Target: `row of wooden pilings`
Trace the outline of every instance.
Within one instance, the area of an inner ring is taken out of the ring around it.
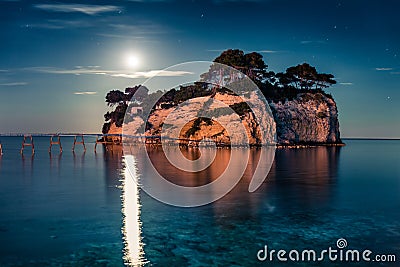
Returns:
[[[33,137],[32,135],[24,135],[23,137],[22,146],[19,153],[23,154],[24,152],[25,147],[31,147],[33,155],[35,152],[35,147]],[[52,147],[54,145],[58,145],[60,153],[63,151],[62,145],[61,143],[61,139],[60,135],[50,135],[50,140],[48,152],[51,153]],[[81,135],[76,135],[74,136],[74,140],[72,148],[72,151],[75,151],[75,146],[80,143],[83,147],[85,152],[86,152],[86,147],[83,134]],[[78,137],[82,138],[78,142]]]
[[[103,135],[97,135],[94,148],[94,152],[96,153],[97,145],[100,144],[106,145],[106,149],[108,149],[107,145],[111,145],[111,150],[113,145],[122,144],[122,135],[116,135],[118,134],[110,135],[105,134]],[[137,136],[133,138],[137,141],[135,142],[143,143],[147,145],[161,145],[161,136]],[[23,139],[21,148],[19,153],[23,154],[26,147],[31,147],[32,154],[36,153],[35,152],[35,147],[34,140],[32,135],[23,135]],[[186,138],[181,138],[179,139],[171,139],[175,144],[177,143],[181,146],[198,147],[201,140],[193,140]],[[58,146],[60,154],[63,150],[61,141],[61,137],[58,133],[50,136],[50,139],[48,151],[50,154],[53,146]],[[74,153],[76,145],[81,145],[86,153],[86,147],[85,143],[84,134],[73,135],[74,139],[72,149]],[[4,154],[3,153],[3,148],[0,142],[0,155]],[[109,139],[108,136],[112,136],[114,138]],[[217,141],[216,143],[217,147],[218,145]]]
[[[24,135],[20,151],[21,154],[23,154],[26,147],[30,147],[33,155],[35,152],[35,145],[34,140],[32,135]],[[97,135],[97,136],[94,148],[94,152],[96,153],[97,145],[100,144],[111,145],[118,144],[122,142],[122,138],[120,135],[117,139],[117,141],[108,141],[106,137],[107,135]],[[50,136],[50,139],[48,151],[50,154],[53,146],[58,146],[60,154],[63,150],[61,140],[61,136],[56,134]],[[74,153],[76,145],[81,145],[86,153],[86,146],[84,136],[83,134],[74,135],[74,139],[72,149]],[[0,145],[0,155],[3,155],[3,147],[1,142]]]
[[[122,144],[122,135],[115,134],[111,135],[104,134],[102,135],[97,135],[94,148],[94,152],[97,153],[97,145],[100,144],[106,145],[106,149],[108,150],[107,146],[111,145],[111,146],[115,145]],[[36,153],[35,152],[35,145],[34,140],[32,135],[23,135],[23,139],[20,151],[21,154],[23,154],[26,147],[31,147],[32,154]],[[48,152],[51,153],[53,145],[58,146],[59,148],[59,152],[62,153],[63,149],[61,141],[61,135],[55,134],[50,136],[50,140],[49,145]],[[161,143],[161,138],[158,136],[145,137],[135,137],[136,140],[142,143],[148,144],[152,145],[152,144],[156,145]],[[72,150],[74,153],[76,145],[81,145],[86,153],[86,146],[84,136],[83,134],[74,135],[74,140]],[[3,153],[3,148],[0,142],[0,155],[4,154]],[[111,140],[106,137],[112,136]]]

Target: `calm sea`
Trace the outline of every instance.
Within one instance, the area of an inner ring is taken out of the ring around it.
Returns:
[[[238,185],[227,195],[214,203],[196,208],[177,208],[158,202],[139,189],[130,177],[126,177],[125,164],[120,150],[106,151],[101,147],[94,153],[94,138],[86,138],[87,148],[86,154],[79,145],[73,154],[71,150],[73,139],[69,137],[62,137],[64,152],[60,155],[55,145],[52,155],[48,153],[48,137],[35,137],[36,154],[32,157],[28,147],[23,157],[19,153],[22,137],[1,137],[4,153],[0,160],[0,266],[122,266],[128,263],[141,263],[153,266],[400,266],[400,141],[378,140],[346,140],[346,147],[323,147],[303,149],[276,149],[275,159],[267,179],[255,193],[248,193],[248,186],[252,171],[252,163],[259,157],[259,149],[250,150],[250,163]],[[267,245],[269,249],[299,250],[310,249],[320,251],[329,247],[336,248],[336,241],[340,238],[346,239],[348,249],[371,250],[375,254],[396,254],[397,263],[349,263],[324,261],[319,263],[301,262],[258,261],[256,253]],[[170,166],[160,150],[154,149],[149,152],[152,161],[168,179],[177,184],[195,186],[210,183],[210,175],[221,173],[230,157],[230,149],[218,149],[214,163],[207,171],[188,176],[183,175]],[[148,166],[141,164],[141,155],[137,153],[138,175],[145,180]]]

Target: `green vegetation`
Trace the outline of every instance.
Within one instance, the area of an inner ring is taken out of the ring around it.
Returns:
[[[324,112],[318,112],[317,115],[317,117],[322,119],[328,117],[326,113]]]
[[[105,120],[115,122],[115,123],[117,127],[121,127],[123,123],[124,115],[127,109],[127,104],[125,103],[121,103],[116,106],[115,110],[111,112],[107,112],[104,116]]]
[[[184,86],[180,86],[179,90],[174,89],[168,90],[170,91],[165,92],[159,101],[159,103],[172,103],[173,105],[177,105],[189,99],[200,97],[208,96],[212,94],[212,92],[208,84],[200,82],[196,82],[192,85]]]
[[[287,68],[285,72],[275,73],[272,71],[268,71],[268,65],[265,64],[261,55],[255,52],[247,54],[240,50],[236,49],[230,49],[223,52],[220,56],[215,59],[215,62],[231,66],[245,74],[256,83],[268,101],[272,101],[276,102],[281,101],[291,100],[296,97],[300,93],[308,92],[313,93],[326,93],[322,90],[336,83],[332,74],[318,73],[315,67],[313,67],[307,63],[303,63],[292,67]],[[203,77],[209,76],[211,74],[203,74]]]
[[[200,117],[194,120],[192,127],[187,130],[185,134],[186,139],[187,138],[193,135],[198,131],[201,129],[200,126],[203,122],[208,126],[212,125],[212,121],[210,118]]]
[[[239,102],[241,103],[236,103],[232,105],[230,105],[230,109],[231,108],[241,117],[245,115],[247,113],[251,111],[251,110],[247,103],[245,102]]]
[[[315,68],[306,63],[302,64],[288,68],[285,73],[279,73],[275,76],[279,79],[278,85],[281,87],[287,87],[291,86],[299,90],[320,89],[326,88],[332,85],[337,83],[333,80],[334,76],[332,74],[318,73]]]

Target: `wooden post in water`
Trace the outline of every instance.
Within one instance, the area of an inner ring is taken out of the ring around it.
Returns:
[[[84,152],[86,152],[86,148],[84,140],[84,138],[83,134],[78,134],[80,135],[75,135],[74,137],[74,141],[72,149],[73,152],[75,149],[75,145],[78,144],[82,144],[84,149]],[[77,136],[81,136],[81,141],[77,141]]]
[[[4,154],[3,153],[2,144],[0,142],[0,156]]]
[[[97,151],[96,152],[97,144],[102,144],[106,145],[106,150],[108,150],[107,145],[107,144],[111,144],[111,151],[112,149],[113,142],[111,142],[107,141],[107,137],[106,135],[102,135],[101,139],[100,137],[99,139],[99,135],[96,139],[94,150],[95,154]]]
[[[52,135],[50,138],[50,140],[49,153],[51,153],[52,145],[59,145],[60,153],[62,153],[62,147],[60,137],[59,135]],[[54,142],[53,137],[57,137],[57,141],[55,141]]]
[[[34,145],[34,143],[32,135],[24,135],[24,136],[21,149],[20,152],[22,155],[23,153],[23,149],[24,151],[25,146],[31,146],[32,148],[32,154],[36,153],[35,152]],[[27,142],[27,139],[30,139],[30,142]]]
[[[94,148],[94,152],[97,153],[96,148],[97,148],[97,144],[100,143],[104,142],[103,141],[103,137],[102,136],[99,140],[99,136],[97,136]]]

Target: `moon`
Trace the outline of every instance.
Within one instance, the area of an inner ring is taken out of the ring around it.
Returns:
[[[126,61],[127,66],[132,67],[137,67],[139,65],[140,61],[138,56],[132,54],[127,56]]]

